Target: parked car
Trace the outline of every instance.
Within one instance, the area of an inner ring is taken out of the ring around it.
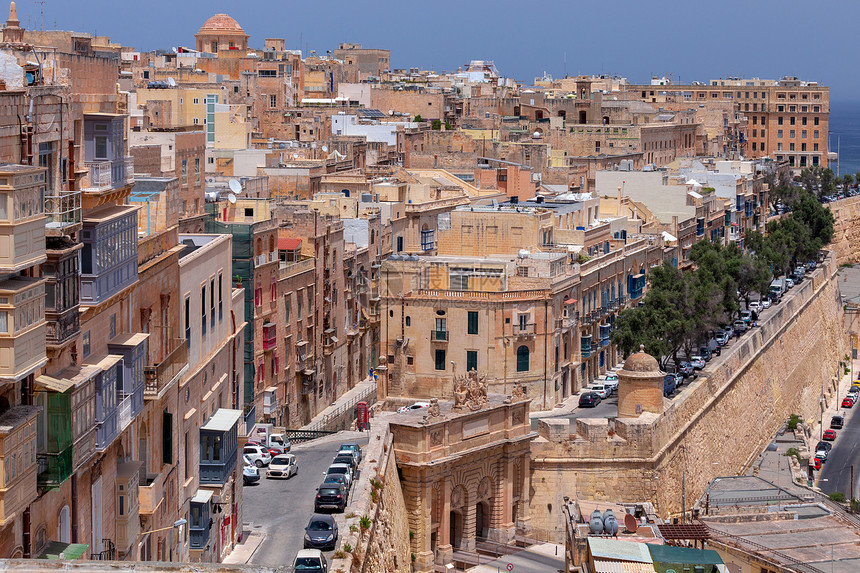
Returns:
[[[324,510],[344,511],[347,503],[348,491],[347,487],[342,484],[328,483],[324,483],[319,486],[315,497],[314,506],[314,511],[317,512]]]
[[[601,399],[599,395],[594,392],[589,391],[582,394],[579,399],[578,407],[596,407],[600,403]]]
[[[822,457],[825,461],[830,451],[832,448],[832,444],[828,442],[824,441],[819,441],[815,449],[815,457]]]
[[[836,434],[835,430],[831,429],[830,429],[823,431],[823,440],[825,440],[832,441],[836,439]]]
[[[357,471],[357,464],[354,457],[351,452],[345,452],[343,453],[338,453],[334,458],[332,464],[344,464],[349,466],[352,478],[355,479],[355,475]]]
[[[247,440],[245,443],[246,446],[258,446],[263,448],[268,451],[271,456],[273,457],[284,452],[279,448],[273,447],[269,447],[265,445],[259,441],[253,440]]]
[[[726,331],[723,331],[717,334],[715,339],[720,346],[725,346],[728,342],[730,338],[730,334],[729,336]]]
[[[255,465],[259,468],[268,465],[271,461],[272,457],[268,449],[258,445],[246,444],[244,447],[244,455],[248,456]]]
[[[695,355],[690,358],[690,364],[693,366],[694,370],[700,370],[705,368],[706,364],[704,359],[701,356]]]
[[[614,392],[618,390],[619,383],[619,379],[616,373],[611,372],[606,374],[604,384],[610,387],[612,392]]]
[[[327,562],[321,551],[317,549],[303,549],[298,551],[293,565],[293,569],[296,573],[300,572],[305,573],[328,573]]]
[[[761,309],[769,309],[772,303],[770,298],[762,298],[760,303],[761,305]]]
[[[759,312],[757,311],[761,310],[761,305],[760,301],[754,300],[749,302],[748,309],[750,311],[754,311]]]
[[[350,483],[348,474],[328,474],[324,477],[323,484],[335,483],[342,484],[348,488]]]
[[[356,443],[352,442],[348,442],[340,445],[339,447],[339,451],[347,450],[351,450],[357,454],[357,458],[360,463],[362,456],[362,450],[360,446]]]
[[[768,294],[768,300],[770,301],[771,305],[780,303],[781,297],[779,294],[772,292]]]
[[[304,548],[334,549],[336,545],[338,537],[338,528],[335,520],[332,515],[315,514],[310,517],[308,525],[305,529],[304,544]]]
[[[817,456],[813,458],[813,466],[815,470],[819,470],[821,469],[824,462],[825,461]]]
[[[408,406],[404,406],[398,409],[398,413],[404,413],[414,411],[416,410],[429,409],[431,403],[424,401],[418,401]]]
[[[741,311],[740,318],[748,327],[751,324],[752,320],[752,312],[748,310]]]
[[[257,467],[249,457],[243,455],[243,485],[247,485],[258,482],[260,479],[259,471]]]
[[[795,284],[794,280],[789,277],[785,278],[786,286],[789,289],[793,288],[793,287]]]
[[[678,366],[678,370],[685,378],[694,374],[694,369],[691,363],[687,361],[681,361]]]
[[[336,456],[344,455],[348,455],[352,457],[355,463],[356,468],[360,461],[359,455],[356,451],[349,448],[340,448],[337,453]]]
[[[734,336],[735,335],[735,331],[733,325],[734,324],[730,324],[725,327],[724,326],[724,331],[730,338]]]
[[[852,386],[848,391],[849,394],[856,394],[860,393],[860,386],[858,386],[855,384],[856,385],[852,385]]]
[[[809,260],[811,261],[807,262],[807,270],[810,271],[814,270],[817,266],[817,262],[813,260]]]
[[[747,323],[744,321],[739,319],[734,322],[733,325],[735,333],[738,337],[742,336],[748,329]]]
[[[852,408],[854,404],[855,400],[850,396],[854,396],[853,395],[849,395],[845,397],[841,403],[841,407],[844,408]]]
[[[330,465],[326,472],[323,472],[325,476],[332,474],[341,474],[345,475],[348,479],[347,488],[349,489],[351,487],[352,475],[352,471],[350,465],[346,464],[341,464],[339,463]]]
[[[712,354],[710,349],[706,346],[700,346],[698,350],[700,355],[705,362],[709,362],[712,357]]]
[[[289,478],[298,474],[298,464],[296,456],[292,454],[280,454],[282,455],[275,456],[270,463],[266,473],[266,478]]]
[[[844,420],[843,416],[839,415],[835,415],[831,417],[830,428],[833,429],[842,429],[844,425]]]
[[[611,393],[611,389],[604,384],[600,383],[594,383],[588,386],[588,391],[596,393],[602,400],[608,398]]]
[[[677,380],[674,374],[671,373],[664,376],[664,396],[668,397],[676,390]]]

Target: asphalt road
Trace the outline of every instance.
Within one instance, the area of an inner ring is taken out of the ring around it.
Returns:
[[[860,415],[855,415],[855,411],[860,406],[856,406],[849,409],[841,408],[838,412],[845,416],[845,424],[842,430],[836,430],[837,437],[825,463],[819,473],[818,480],[818,486],[824,493],[841,492],[848,496],[850,489],[850,469],[853,464],[855,471],[854,497],[860,497],[857,493],[860,488]],[[829,428],[829,418],[823,422],[825,429]]]
[[[296,455],[299,467],[297,475],[287,480],[265,478],[265,468],[260,469],[261,481],[254,485],[244,486],[243,511],[245,530],[265,533],[266,537],[249,561],[253,564],[273,566],[292,565],[296,554],[303,546],[304,530],[313,512],[314,500],[317,488],[322,481],[325,471],[331,463],[340,443],[354,441],[363,446],[368,442],[366,437],[355,439],[353,431],[345,435],[318,440],[311,443],[294,445],[291,452]],[[343,514],[335,514],[341,536],[343,523]],[[330,562],[332,552],[328,551],[325,555]]]

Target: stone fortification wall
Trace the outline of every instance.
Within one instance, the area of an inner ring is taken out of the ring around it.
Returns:
[[[723,351],[724,363],[689,384],[672,400],[666,400],[663,415],[645,413],[636,419],[579,419],[574,426],[567,426],[567,420],[542,420],[539,427],[540,437],[532,443],[532,524],[536,537],[559,541],[565,532],[560,511],[563,495],[616,502],[652,500],[661,516],[681,512],[683,479],[688,509],[714,476],[742,473],[764,448],[773,434],[790,414],[796,413],[809,421],[818,420],[822,393],[827,404],[835,398],[834,389],[840,362],[850,351],[842,323],[842,310],[836,273],[838,265],[832,254],[819,270],[792,291],[793,298],[784,300],[751,336],[731,342]]]
[[[860,195],[829,203],[829,206],[836,219],[834,227],[834,238],[829,246],[835,253],[838,265],[860,262],[860,212]]]
[[[337,549],[346,553],[344,558],[334,558],[329,571],[345,573],[411,572],[412,568],[410,553],[408,516],[398,475],[392,437],[388,424],[377,419],[363,454],[363,460],[360,466],[360,476],[354,487],[351,502],[346,509],[347,518]],[[371,520],[368,529],[361,529],[361,519],[365,515]],[[350,546],[351,551],[346,551],[346,545]],[[350,531],[351,526],[355,526],[355,531]]]

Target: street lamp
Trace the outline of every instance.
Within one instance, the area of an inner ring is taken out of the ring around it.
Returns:
[[[179,539],[181,544],[182,534],[182,527],[187,524],[187,520],[185,518],[181,518],[174,522],[172,526],[165,529],[169,529],[169,537],[170,557],[170,561],[173,562],[173,529],[179,529]],[[181,549],[179,555],[181,558]]]

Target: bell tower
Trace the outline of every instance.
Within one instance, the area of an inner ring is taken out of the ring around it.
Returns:
[[[9,16],[2,32],[3,34],[3,41],[6,43],[23,43],[23,38],[24,30],[20,25],[17,15],[17,11],[15,1],[13,0],[10,4]]]

